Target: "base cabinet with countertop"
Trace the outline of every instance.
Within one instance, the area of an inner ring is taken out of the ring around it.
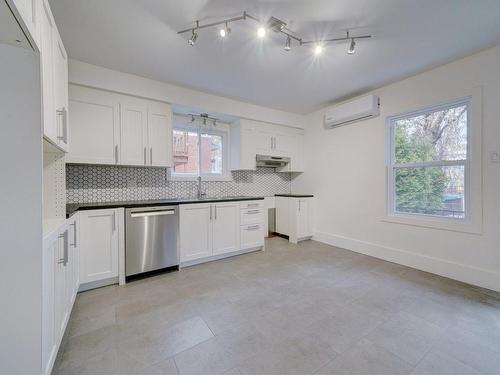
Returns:
[[[312,224],[313,202],[314,199],[312,195],[302,195],[284,194],[275,196],[276,220],[276,233],[283,235],[288,236],[290,242],[295,243],[299,241],[311,238],[313,234]]]
[[[180,237],[180,258],[181,266],[185,266],[224,257],[247,250],[256,249],[264,246],[264,223],[262,201],[238,201],[215,203],[201,203],[180,205],[179,227]],[[196,234],[192,233],[196,229]]]

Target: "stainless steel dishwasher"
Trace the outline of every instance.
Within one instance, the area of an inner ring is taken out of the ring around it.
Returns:
[[[157,270],[173,267],[179,265],[178,242],[178,206],[157,206],[153,207],[132,208],[126,209],[125,229],[125,273],[127,277]]]

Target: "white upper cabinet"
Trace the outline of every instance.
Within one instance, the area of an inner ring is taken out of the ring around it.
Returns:
[[[278,171],[285,172],[303,172],[302,154],[303,134],[303,130],[279,125],[269,124],[251,120],[241,119],[239,125],[234,125],[231,130],[231,170],[256,170],[256,156],[257,154],[281,157],[290,157],[291,161],[289,165],[283,169]]]
[[[34,41],[36,45],[39,45],[39,40],[40,30],[38,15],[40,2],[44,0],[7,0],[7,2],[11,7],[16,9],[18,14],[18,20],[20,24],[24,24],[24,28],[31,36],[32,41]]]
[[[170,106],[164,103],[159,103],[151,102],[148,106],[148,126],[149,162],[151,166],[168,167],[173,167],[172,152],[172,112]]]
[[[69,97],[71,120],[70,152],[67,161],[71,163],[108,164],[143,166],[155,166],[168,167],[172,166],[172,114],[170,104],[146,100],[96,89],[88,88],[70,84]]]
[[[128,165],[134,165],[138,166],[147,164],[148,145],[147,140],[147,107],[144,102],[138,99],[130,98],[124,98],[120,100],[120,115],[121,143],[121,164]]]
[[[70,85],[69,90],[69,110],[71,113],[71,124],[70,151],[66,162],[78,163],[101,164],[119,164],[120,126],[120,118],[118,97],[114,94],[103,91],[91,89],[74,85]]]
[[[39,13],[40,43],[42,86],[43,116],[43,133],[45,138],[64,152],[68,152],[69,142],[68,111],[68,57],[55,23],[47,0],[42,0]]]

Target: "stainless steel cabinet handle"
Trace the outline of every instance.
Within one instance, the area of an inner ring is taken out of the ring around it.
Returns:
[[[63,106],[60,110],[56,110],[56,115],[61,117],[61,121],[62,121],[61,125],[62,135],[58,136],[57,138],[67,144],[68,143],[67,120],[67,112],[66,110]]]
[[[250,226],[245,229],[247,230],[255,230],[260,228],[260,226],[258,225],[253,225],[255,226]]]
[[[212,220],[212,205],[210,205],[210,220]]]
[[[215,206],[215,220],[217,220],[217,207],[215,204],[214,208]]]
[[[146,157],[146,153],[147,151],[145,146],[144,148],[143,157],[144,161],[144,165],[148,164],[147,163]]]
[[[118,145],[115,145],[114,153],[115,155],[114,154],[115,158],[115,164],[118,164],[119,160],[118,159]]]
[[[153,165],[153,150],[151,146],[150,151],[150,165]]]
[[[173,215],[175,214],[175,210],[164,210],[160,211],[142,212],[137,212],[131,213],[131,217],[133,218],[140,217],[161,216],[169,215]]]
[[[63,239],[63,258],[59,259],[58,264],[62,264],[65,266],[67,265],[69,257],[68,256],[68,230],[66,229],[63,233],[59,235],[60,236],[58,237]]]
[[[252,204],[247,204],[247,207],[258,207],[259,205],[259,203],[250,203]]]
[[[298,209],[300,213],[301,210],[301,202],[299,199],[298,204],[299,202],[299,206]]]
[[[69,225],[74,227],[73,234],[73,244],[71,244],[71,246],[76,247],[77,245],[77,233],[76,233],[77,231],[76,222],[74,222]]]
[[[112,231],[114,232],[116,229],[116,211],[113,212],[112,223]]]
[[[247,214],[256,214],[260,213],[260,210],[251,210],[247,211]]]

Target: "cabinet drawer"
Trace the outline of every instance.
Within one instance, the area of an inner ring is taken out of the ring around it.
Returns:
[[[264,204],[264,200],[258,200],[254,201],[243,201],[240,203],[240,207],[243,211],[243,209],[248,209],[263,208]]]
[[[244,249],[255,247],[259,247],[264,245],[264,228],[262,224],[254,224],[248,225],[241,226],[241,248]]]
[[[258,224],[258,223],[262,224],[264,222],[264,218],[263,215],[264,209],[260,208],[256,208],[254,209],[247,209],[241,210],[241,225],[254,224]]]

